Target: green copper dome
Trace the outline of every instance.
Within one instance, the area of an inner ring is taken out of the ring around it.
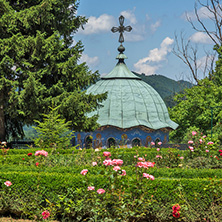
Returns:
[[[125,129],[138,126],[144,126],[148,128],[156,130],[163,128],[169,128],[174,129],[178,126],[174,121],[170,120],[167,108],[164,102],[158,93],[149,85],[143,81],[137,76],[132,73],[127,67],[124,62],[124,58],[126,58],[124,54],[121,54],[117,57],[119,61],[113,70],[107,75],[95,84],[88,88],[87,94],[99,94],[103,93],[108,92],[107,99],[101,104],[104,106],[95,111],[88,114],[88,116],[99,115],[98,122],[101,126],[113,126]]]

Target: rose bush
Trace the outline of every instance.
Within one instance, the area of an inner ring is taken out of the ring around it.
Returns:
[[[158,151],[154,149],[136,147],[129,149],[110,149],[105,156],[102,149],[97,152],[94,150],[79,150],[78,152],[71,150],[56,150],[59,152],[52,154],[48,151],[47,159],[44,155],[33,156],[27,157],[27,153],[35,153],[37,150],[14,150],[8,153],[7,159],[2,158],[1,172],[0,179],[3,185],[0,194],[3,199],[0,202],[0,212],[7,208],[12,212],[28,212],[28,207],[27,202],[33,206],[29,213],[30,217],[42,219],[42,212],[47,210],[50,214],[49,219],[68,218],[72,221],[89,220],[91,217],[98,221],[114,221],[118,217],[120,221],[170,221],[187,218],[191,221],[203,221],[203,217],[211,221],[213,214],[220,222],[220,216],[215,212],[220,212],[220,199],[222,192],[219,178],[222,178],[222,174],[220,170],[201,169],[197,170],[188,167],[190,151],[180,151],[176,149],[166,149],[162,148]],[[222,149],[212,150],[208,149],[208,153],[205,148],[203,153],[205,160],[201,162],[212,161],[212,167],[214,161],[218,161],[218,169],[221,164],[221,157]],[[182,209],[172,212],[172,208],[177,202]],[[213,178],[216,174],[218,177],[212,185],[206,178]],[[9,188],[3,183],[7,181],[13,181],[13,186]],[[198,202],[198,208],[195,213],[192,211],[196,206]],[[34,166],[37,160],[39,164],[39,167]],[[20,155],[14,155],[17,151]],[[22,157],[26,157],[24,162]],[[155,157],[158,155],[163,158]],[[204,143],[204,137],[201,143]]]

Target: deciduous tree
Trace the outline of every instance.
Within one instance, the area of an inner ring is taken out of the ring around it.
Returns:
[[[199,81],[199,85],[193,87],[185,90],[184,94],[178,94],[175,98],[177,105],[170,109],[170,113],[171,119],[179,124],[179,126],[176,130],[171,133],[171,138],[176,142],[181,142],[186,133],[190,128],[194,127],[199,128],[201,132],[205,133],[211,129],[211,107],[216,107],[213,111],[213,126],[217,123],[222,121],[222,108],[215,106],[222,106],[222,86],[215,85],[213,81],[209,80],[209,78],[206,78]]]
[[[222,0],[213,0],[205,1],[197,0],[195,7],[196,23],[188,14],[187,17],[188,20],[196,31],[205,33],[214,43],[214,50],[219,59],[215,63],[213,58],[210,63],[210,70],[208,70],[208,75],[202,80],[198,79],[197,50],[190,45],[190,41],[186,42],[182,35],[180,43],[176,38],[176,49],[175,53],[183,62],[187,64],[192,73],[197,85],[185,91],[185,93],[177,95],[175,98],[177,105],[170,110],[170,114],[172,119],[180,125],[171,135],[173,139],[179,142],[182,140],[187,130],[193,127],[199,128],[201,131],[206,132],[211,129],[211,119],[212,115],[211,111],[213,108],[213,126],[218,125],[222,122],[222,80],[222,31],[221,27],[222,21]],[[208,19],[212,24],[208,26],[209,22],[205,23],[203,17]],[[198,11],[198,4],[202,8]],[[208,54],[205,58],[210,58]],[[204,15],[200,13],[204,11]],[[188,53],[192,51],[192,55]],[[207,62],[205,66],[207,68]]]

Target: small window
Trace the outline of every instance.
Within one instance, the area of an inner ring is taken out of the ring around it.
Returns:
[[[132,140],[132,147],[139,146],[141,146],[141,142],[139,138],[136,138]]]
[[[116,145],[116,140],[115,139],[111,137],[111,139],[110,137],[107,141],[107,144],[109,148],[111,147],[115,147]]]

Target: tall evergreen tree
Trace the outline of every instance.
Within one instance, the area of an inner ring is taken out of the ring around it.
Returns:
[[[71,125],[74,130],[92,130],[96,127],[96,118],[86,118],[85,113],[94,110],[105,97],[105,95],[86,95],[84,90],[91,84],[98,80],[99,76],[98,72],[92,73],[85,63],[79,64],[79,60],[83,51],[83,46],[81,42],[73,43],[73,36],[87,21],[85,17],[77,16],[76,13],[79,2],[74,0],[0,0],[0,103],[0,141],[10,136],[23,136],[23,132],[22,128],[24,124],[33,124],[34,120],[41,120],[41,113],[47,113],[50,106],[60,106],[59,112],[67,121],[71,121]]]

